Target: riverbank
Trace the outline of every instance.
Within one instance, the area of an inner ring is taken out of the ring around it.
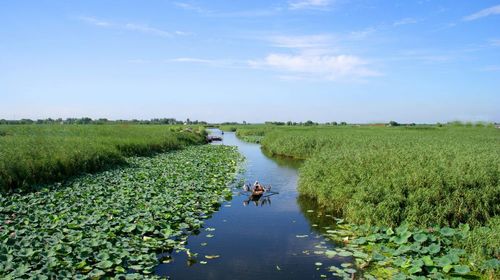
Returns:
[[[76,175],[89,172],[94,172],[116,166],[126,164],[126,157],[149,155],[183,148],[187,146],[206,143],[206,131],[202,128],[187,128],[183,126],[163,125],[135,125],[123,124],[79,125],[40,124],[38,125],[0,125],[0,191],[29,191],[36,188],[36,184],[55,182]]]

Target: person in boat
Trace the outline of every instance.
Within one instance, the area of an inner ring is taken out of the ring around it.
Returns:
[[[252,195],[256,196],[257,195],[262,195],[265,191],[264,187],[257,181],[256,181],[254,185],[253,192],[252,190]]]

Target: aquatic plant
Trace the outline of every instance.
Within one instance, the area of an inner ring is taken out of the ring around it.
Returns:
[[[32,277],[39,279],[80,278],[99,278],[104,276],[129,277],[142,275],[136,278],[152,277],[153,269],[161,260],[156,259],[158,253],[168,253],[172,250],[186,250],[184,246],[188,234],[199,229],[212,212],[217,210],[224,196],[232,194],[227,186],[235,177],[240,156],[234,147],[205,145],[187,148],[183,150],[161,154],[154,157],[134,157],[126,159],[127,167],[79,177],[66,182],[47,185],[36,192],[5,194],[0,194],[0,278],[5,279]]]

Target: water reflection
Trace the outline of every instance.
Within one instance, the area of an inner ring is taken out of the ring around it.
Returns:
[[[255,205],[256,206],[264,206],[266,205],[271,206],[271,196],[278,194],[276,193],[272,193],[268,194],[250,194],[247,199],[243,201],[243,205],[247,207],[250,203]]]

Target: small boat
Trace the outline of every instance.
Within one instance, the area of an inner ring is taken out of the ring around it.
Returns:
[[[257,191],[252,191],[252,196],[260,196],[266,191],[264,190],[261,190]]]

